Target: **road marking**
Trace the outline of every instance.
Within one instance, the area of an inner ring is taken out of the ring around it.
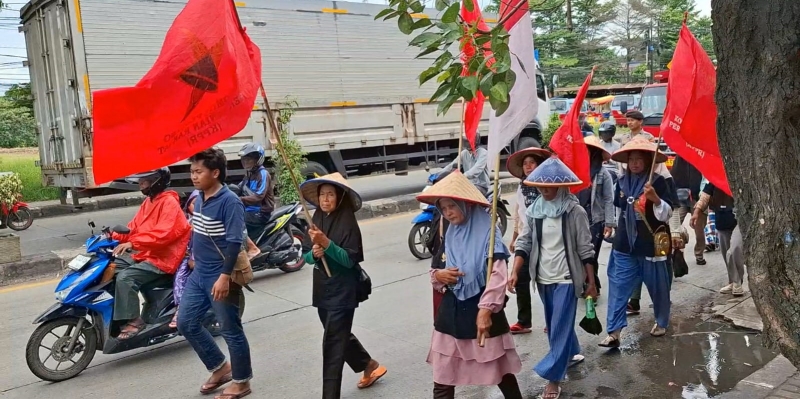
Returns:
[[[62,279],[52,279],[44,281],[35,282],[23,284],[15,285],[6,288],[0,289],[0,294],[3,294],[16,291],[39,287],[59,282]]]
[[[411,211],[407,212],[391,215],[393,216],[382,216],[371,218],[358,223],[360,225],[364,225],[376,223],[378,222],[389,221],[402,218],[420,212],[418,211]]]

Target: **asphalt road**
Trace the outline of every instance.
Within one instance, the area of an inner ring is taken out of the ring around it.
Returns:
[[[724,392],[746,375],[739,369],[730,369],[731,364],[745,364],[757,368],[758,359],[769,360],[766,353],[751,347],[754,341],[747,341],[747,350],[720,351],[712,341],[713,334],[698,332],[709,326],[698,319],[698,310],[706,305],[726,278],[719,253],[708,254],[708,266],[696,267],[690,259],[691,273],[673,284],[673,317],[669,337],[653,338],[647,334],[653,322],[648,298],[642,299],[643,314],[630,320],[621,351],[608,352],[597,347],[600,338],[578,331],[586,362],[570,370],[562,398],[681,398],[686,388],[701,384],[713,388],[715,393]],[[414,259],[407,248],[406,237],[413,214],[402,214],[362,222],[366,260],[363,265],[372,277],[375,287],[371,298],[357,310],[354,330],[372,356],[388,367],[388,375],[369,390],[357,390],[358,376],[344,368],[343,398],[431,398],[431,367],[425,363],[432,328],[431,293],[428,274],[429,262]],[[199,398],[198,388],[208,375],[190,347],[180,338],[150,348],[114,355],[97,354],[90,367],[75,379],[55,384],[41,382],[25,366],[24,347],[35,326],[30,322],[53,302],[54,280],[0,288],[0,303],[5,319],[0,326],[0,394],[4,398]],[[251,347],[255,377],[252,382],[253,398],[307,399],[321,396],[321,327],[315,310],[311,305],[311,270],[306,268],[294,274],[271,271],[259,273],[253,285],[256,293],[248,293],[244,325]],[[542,306],[534,296],[534,333],[514,338],[525,366],[519,377],[526,399],[540,394],[545,382],[530,370],[547,352],[547,340],[543,333]],[[458,398],[486,399],[502,397],[495,387],[467,387],[458,389]],[[599,318],[605,326],[606,278],[602,271],[603,293],[598,309]],[[517,313],[513,295],[505,312],[513,323]],[[718,335],[734,337],[743,344],[740,332]],[[600,256],[603,261],[609,256],[607,245]],[[583,316],[583,308],[580,304],[578,321]],[[78,218],[61,223],[79,223]],[[38,245],[47,245],[43,238]]]
[[[37,219],[29,229],[17,233],[21,238],[22,252],[23,256],[47,253],[53,251],[73,248],[82,245],[91,234],[91,230],[87,225],[88,220],[93,220],[98,228],[104,226],[113,226],[117,224],[125,224],[132,219],[139,207],[127,207],[114,209],[49,218]],[[426,184],[429,173],[423,170],[411,171],[407,176],[385,175],[353,178],[349,180],[354,189],[361,194],[364,201],[379,199],[420,192]],[[511,176],[503,172],[500,177]]]

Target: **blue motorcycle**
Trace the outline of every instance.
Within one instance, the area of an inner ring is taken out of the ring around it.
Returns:
[[[438,213],[438,209],[432,205],[421,203],[420,206],[422,212],[415,217],[412,221],[412,228],[409,233],[408,240],[408,245],[412,255],[421,260],[433,257],[426,244],[434,226],[433,223]],[[498,204],[497,221],[501,234],[505,235],[507,228],[507,220],[510,215],[508,208],[509,203],[506,199],[498,198]],[[434,173],[429,176],[427,186],[422,190],[424,192],[437,182],[444,178],[447,174],[438,174]],[[489,194],[487,201],[492,202],[492,195]]]
[[[54,382],[64,381],[80,374],[91,362],[97,350],[105,354],[112,354],[157,344],[179,336],[177,330],[170,328],[169,324],[176,310],[173,298],[173,275],[164,275],[163,279],[142,287],[140,293],[146,299],[141,315],[146,324],[145,328],[135,336],[124,340],[116,339],[121,326],[113,320],[116,266],[112,252],[119,243],[111,238],[111,231],[126,235],[129,231],[125,226],[117,226],[112,229],[104,228],[101,234],[90,237],[86,242],[86,254],[79,255],[68,263],[69,272],[64,276],[55,289],[56,303],[34,320],[33,324],[41,324],[32,334],[26,346],[26,362],[32,373],[43,380]],[[212,312],[208,312],[202,323],[214,335],[219,335],[219,327]],[[243,303],[239,305],[241,313],[244,308]],[[89,226],[94,228],[94,224],[90,221]]]

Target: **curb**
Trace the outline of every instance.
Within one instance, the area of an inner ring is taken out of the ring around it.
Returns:
[[[0,287],[41,278],[48,276],[56,277],[61,274],[68,261],[82,251],[70,249],[66,250],[24,257],[21,261],[10,263],[0,264]],[[143,196],[127,196],[125,197],[113,197],[99,198],[82,203],[80,207],[76,207],[56,204],[30,208],[36,218],[54,217],[76,213],[87,212],[139,205],[143,201]],[[363,220],[382,217],[419,210],[420,204],[415,198],[415,193],[365,202],[360,210],[356,212],[357,220]],[[500,181],[499,191],[501,195],[512,193],[518,188],[519,180],[515,178],[508,178]]]
[[[772,392],[786,382],[797,373],[797,369],[782,355],[779,355],[763,367],[740,381],[732,390],[717,397],[717,399],[763,399],[771,396]]]

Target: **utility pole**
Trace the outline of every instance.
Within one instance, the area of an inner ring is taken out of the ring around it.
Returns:
[[[653,49],[653,42],[652,38],[653,30],[653,21],[652,17],[651,17],[646,38],[646,80],[647,84],[653,83],[653,57],[652,53]]]

